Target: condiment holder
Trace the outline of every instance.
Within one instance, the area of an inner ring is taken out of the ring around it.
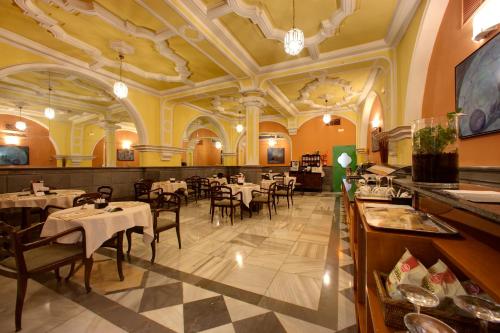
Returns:
[[[97,209],[102,209],[108,206],[108,202],[105,199],[101,198],[97,198],[99,199],[95,199],[94,204],[94,208]]]

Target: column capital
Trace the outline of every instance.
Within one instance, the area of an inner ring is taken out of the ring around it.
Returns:
[[[241,100],[242,104],[246,107],[244,108],[251,107],[256,107],[260,109],[266,106],[267,105],[267,101],[262,97],[258,96],[245,96],[241,98]]]
[[[101,127],[106,130],[116,130],[121,129],[121,126],[117,125],[118,123],[118,122],[107,120],[102,120],[104,121],[100,121],[97,125]]]

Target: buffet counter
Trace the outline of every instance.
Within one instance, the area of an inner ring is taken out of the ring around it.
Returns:
[[[384,306],[378,294],[374,272],[389,273],[405,251],[407,249],[427,267],[433,264],[440,258],[461,280],[472,280],[491,296],[495,301],[500,302],[500,266],[492,263],[500,263],[500,218],[498,204],[478,204],[452,198],[446,192],[421,188],[407,180],[396,180],[397,185],[411,191],[413,195],[413,208],[433,214],[447,223],[458,231],[460,235],[450,236],[429,235],[399,231],[391,231],[372,227],[367,223],[365,215],[365,205],[368,201],[355,198],[355,182],[343,181],[343,202],[346,208],[346,219],[349,226],[351,253],[354,260],[355,298],[359,332],[396,332],[398,329],[387,326],[384,320]],[[489,189],[464,183],[461,188]]]

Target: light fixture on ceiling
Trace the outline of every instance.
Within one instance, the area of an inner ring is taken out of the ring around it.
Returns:
[[[119,54],[120,64],[120,80],[114,83],[113,89],[114,93],[119,99],[123,99],[127,97],[128,95],[128,89],[127,85],[123,82],[122,77],[122,65],[124,57],[122,54]]]
[[[277,141],[276,137],[271,137],[270,139],[269,137],[268,144],[270,147],[274,147],[277,143]]]
[[[241,111],[239,111],[238,114],[238,124],[236,126],[236,131],[239,133],[243,132],[244,128],[244,127],[241,122]]]
[[[49,75],[48,94],[48,105],[44,110],[44,114],[46,118],[50,119],[54,119],[55,115],[55,111],[51,106],[51,94],[52,90],[51,79],[51,75],[49,71],[48,75]]]
[[[222,143],[220,141],[216,141],[215,144],[215,148],[220,150],[222,147]]]
[[[15,124],[15,128],[20,131],[25,131],[27,127],[26,123],[20,119],[22,119],[22,106],[19,106],[19,119]]]
[[[496,0],[486,0],[475,13],[472,22],[473,31],[472,34],[472,39],[475,41],[479,41],[487,37],[491,33],[497,30],[500,25],[500,1]]]
[[[325,114],[323,116],[323,122],[326,124],[330,124],[331,120],[331,116],[328,112],[328,99],[325,99]]]
[[[284,40],[284,49],[287,54],[294,56],[299,54],[302,50],[304,46],[304,35],[303,31],[295,27],[295,0],[292,0],[293,4],[293,22],[292,29],[288,31],[285,35]]]

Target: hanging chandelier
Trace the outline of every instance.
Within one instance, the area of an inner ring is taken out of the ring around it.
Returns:
[[[238,114],[239,114],[238,117],[238,124],[236,126],[236,131],[239,133],[243,132],[244,128],[244,127],[241,122],[241,111],[239,111]]]
[[[329,100],[325,99],[325,114],[323,116],[323,121],[325,124],[329,124],[331,121],[331,116],[328,112],[328,101]]]
[[[293,22],[292,29],[288,31],[285,35],[284,40],[284,49],[287,54],[294,56],[299,54],[302,50],[304,46],[304,35],[303,31],[295,27],[295,0],[293,0]]]
[[[123,99],[127,97],[128,95],[128,89],[127,85],[123,82],[122,77],[122,65],[124,57],[122,54],[119,54],[120,64],[120,80],[114,83],[113,89],[114,93],[119,99]]]
[[[44,116],[50,120],[55,118],[55,111],[51,106],[51,94],[52,90],[51,81],[51,76],[49,71],[49,77],[48,96],[48,105],[44,110]]]
[[[15,128],[20,131],[25,131],[27,127],[26,123],[20,119],[22,119],[22,106],[19,106],[19,119],[15,124]]]

